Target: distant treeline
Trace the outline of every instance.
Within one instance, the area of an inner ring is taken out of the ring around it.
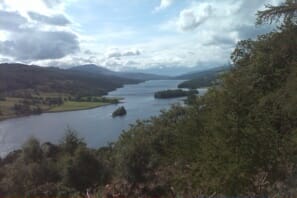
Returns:
[[[14,111],[17,116],[24,116],[34,114],[40,114],[54,106],[59,106],[65,104],[63,103],[69,101],[82,102],[93,102],[115,104],[119,102],[118,99],[114,98],[96,97],[89,96],[85,97],[75,96],[77,97],[70,97],[72,96],[64,97],[36,97],[30,96],[30,97],[22,99],[15,103],[12,110]]]

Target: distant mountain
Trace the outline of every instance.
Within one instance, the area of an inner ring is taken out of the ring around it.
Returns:
[[[212,86],[212,85],[217,83],[218,81],[218,77],[225,72],[229,71],[231,68],[231,66],[220,66],[222,67],[218,67],[202,71],[193,72],[185,74],[175,77],[177,79],[182,79],[187,80],[177,86],[180,88],[194,88],[192,89],[198,88]]]
[[[134,67],[128,68],[123,68],[125,69],[124,72],[132,72],[143,73],[147,73],[161,75],[173,77],[181,74],[190,72],[198,70],[200,68],[195,67],[191,67],[174,66],[170,67],[160,67],[142,68],[132,68]]]
[[[189,79],[187,80],[194,79],[200,77],[202,77],[206,75],[212,74],[216,74],[222,72],[228,71],[231,67],[229,66],[221,66],[213,68],[200,71],[195,71],[180,75],[179,75],[174,78],[179,79]]]
[[[77,71],[81,71],[90,73],[95,74],[100,74],[107,75],[116,76],[124,78],[134,79],[139,80],[154,80],[167,79],[171,78],[167,76],[153,74],[149,73],[135,72],[118,72],[107,69],[103,67],[92,64],[87,64],[89,65],[83,65],[70,68],[69,70]]]
[[[115,72],[103,67],[95,65],[96,64],[88,64],[86,65],[82,65],[69,68],[68,70],[77,71],[86,72],[94,74],[111,75],[113,75],[117,73],[118,72]]]
[[[135,72],[155,74],[159,75],[163,75],[173,77],[178,76],[184,74],[192,73],[194,72],[207,70],[211,68],[215,65],[219,65],[215,62],[210,62],[212,63],[199,63],[199,65],[189,67],[189,66],[174,65],[170,66],[154,66],[146,68],[127,67],[123,68],[122,72]]]
[[[123,86],[125,84],[139,83],[142,80],[130,79],[121,77],[114,75],[106,75],[104,72],[95,74],[78,69],[68,70],[51,67],[43,67],[20,64],[8,64],[0,64],[0,95],[11,95],[22,92],[47,92],[64,93],[74,95],[103,95],[110,91]],[[88,69],[96,68],[89,64]],[[95,70],[103,70],[101,67]]]
[[[152,74],[148,73],[143,73],[137,72],[139,73],[129,72],[120,72],[119,71],[118,76],[124,77],[128,77],[132,79],[143,80],[161,80],[170,79],[171,77],[163,75]]]

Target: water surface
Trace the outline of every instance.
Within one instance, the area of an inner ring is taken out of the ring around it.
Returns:
[[[98,148],[116,140],[122,131],[129,128],[129,125],[134,123],[138,119],[146,119],[159,114],[161,109],[167,109],[173,104],[182,102],[183,98],[173,99],[155,99],[153,95],[157,91],[176,88],[181,81],[179,80],[154,80],[132,85],[127,85],[112,92],[110,92],[108,96],[113,97],[119,97],[124,98],[121,104],[105,106],[93,109],[69,112],[49,113],[44,113],[40,115],[36,115],[2,121],[0,123],[0,154],[3,155],[12,150],[21,147],[19,146],[30,137],[33,136],[43,142],[48,141],[56,143],[59,142],[65,133],[66,126],[68,126],[78,131],[79,136],[83,137],[90,147]],[[127,111],[127,116],[112,118],[111,114],[119,105],[123,105]],[[207,89],[201,89],[200,93],[204,93]]]

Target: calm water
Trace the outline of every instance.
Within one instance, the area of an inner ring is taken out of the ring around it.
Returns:
[[[114,97],[123,97],[122,104],[114,105],[110,105],[89,110],[55,113],[48,113],[20,118],[12,119],[0,122],[0,155],[4,155],[8,152],[19,147],[22,143],[32,136],[37,138],[42,141],[58,142],[64,134],[67,127],[68,126],[76,130],[81,137],[84,137],[88,145],[95,148],[106,145],[110,142],[115,141],[124,129],[128,129],[130,124],[132,124],[138,119],[146,119],[159,114],[161,109],[167,109],[173,104],[182,102],[182,99],[155,99],[153,95],[155,91],[174,88],[182,81],[178,80],[155,80],[133,85],[128,85],[109,93],[109,96]],[[112,118],[110,114],[120,105],[124,105],[127,111],[127,115],[123,117]],[[200,90],[201,95],[207,90],[205,89]]]

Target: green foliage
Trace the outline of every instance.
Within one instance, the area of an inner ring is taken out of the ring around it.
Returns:
[[[138,123],[138,125],[128,133],[121,135],[120,139],[116,146],[117,158],[119,172],[121,175],[123,177],[132,183],[143,182],[147,179],[150,168],[151,161],[150,156],[151,152],[148,146],[148,139],[146,139],[146,136],[142,136],[144,133],[138,134],[137,132],[139,127],[141,127],[142,123]]]
[[[64,152],[72,155],[79,147],[85,147],[86,145],[83,139],[78,137],[78,136],[77,132],[69,127],[67,127],[65,134],[60,143],[60,146],[61,148]]]
[[[233,196],[243,195],[264,196],[272,195],[277,192],[289,192],[296,188],[296,183],[290,182],[295,178],[297,159],[297,121],[297,110],[296,106],[297,100],[297,36],[297,26],[290,22],[285,22],[277,31],[264,35],[259,36],[257,40],[240,41],[231,56],[235,66],[231,71],[223,76],[220,85],[210,89],[206,95],[192,100],[192,106],[183,108],[184,114],[174,108],[157,118],[138,123],[121,136],[120,140],[115,146],[119,162],[119,171],[123,177],[132,182],[144,182],[148,185],[162,181],[173,186],[181,192],[187,188],[194,194],[210,195],[216,193]]]
[[[57,182],[59,176],[55,165],[52,161],[44,159],[36,161],[32,161],[32,156],[36,157],[35,150],[31,155],[31,160],[29,160],[25,157],[28,157],[28,150],[23,151],[23,155],[18,158],[12,163],[4,166],[5,173],[4,171],[4,176],[1,180],[1,187],[5,193],[7,193],[11,195],[20,196],[24,195],[34,189],[38,186],[42,185],[49,182]],[[33,147],[35,147],[35,142],[31,141],[33,143]]]
[[[154,97],[157,98],[162,98],[160,99],[166,98],[164,99],[169,98],[173,98],[189,96],[191,95],[198,94],[198,91],[193,89],[194,90],[185,91],[181,89],[175,89],[173,90],[168,90],[155,92]]]
[[[216,82],[218,78],[217,76],[211,76],[213,77],[208,77],[198,78],[186,81],[183,82],[178,85],[178,88],[185,88],[194,89],[206,87],[209,87],[217,84],[217,82]]]
[[[83,147],[79,147],[76,151],[75,150],[74,157],[66,160],[62,173],[62,179],[63,177],[62,183],[66,186],[68,186],[81,192],[84,192],[87,188],[91,187],[95,184],[98,184],[103,185],[106,181],[104,177],[104,168],[102,164],[97,160],[95,155],[89,150]]]
[[[31,197],[72,197],[85,192],[87,188],[90,188],[99,185],[104,185],[110,177],[110,170],[108,170],[105,159],[101,158],[105,152],[103,152],[99,156],[94,150],[86,148],[85,144],[82,139],[78,138],[76,134],[70,129],[68,128],[61,145],[56,145],[49,143],[45,143],[41,145],[37,139],[31,138],[25,143],[20,151],[12,152],[0,161],[0,189],[2,194],[11,197],[22,197],[26,196]]]
[[[114,152],[117,170],[120,176],[132,183],[145,183],[155,179],[155,170],[164,163],[164,167],[169,162],[171,156],[167,155],[168,153],[173,152],[173,147],[176,142],[174,131],[175,131],[176,123],[182,120],[182,116],[185,114],[183,107],[175,106],[170,112],[163,112],[161,116],[147,121],[139,121],[129,129],[129,131],[123,133],[120,137],[114,148]]]
[[[40,144],[38,140],[32,137],[23,145],[22,149],[23,153],[23,157],[24,159],[27,163],[32,162],[37,162],[37,163],[41,161],[43,156],[42,155],[42,150],[40,146]]]

